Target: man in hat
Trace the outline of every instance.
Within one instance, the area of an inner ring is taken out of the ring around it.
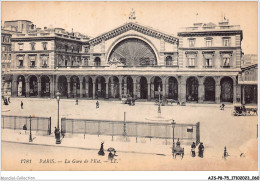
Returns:
[[[202,142],[201,142],[198,148],[199,154],[198,156],[202,158],[203,158],[204,146]]]
[[[195,157],[196,153],[195,152],[196,145],[194,141],[191,146],[191,149],[192,157]]]

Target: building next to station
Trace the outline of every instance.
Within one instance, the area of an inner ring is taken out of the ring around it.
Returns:
[[[56,92],[60,92],[62,97],[70,98],[74,97],[94,99],[96,98],[119,99],[123,96],[130,95],[138,99],[149,100],[157,99],[159,91],[164,98],[178,100],[182,102],[216,103],[225,102],[241,102],[242,88],[237,79],[241,73],[241,59],[242,55],[241,44],[243,37],[242,31],[239,26],[231,26],[228,21],[221,22],[217,25],[212,23],[196,23],[191,27],[186,28],[176,36],[170,35],[132,21],[93,38],[74,32],[68,32],[60,28],[48,28],[40,29],[33,26],[26,32],[15,33],[12,37],[12,63],[10,72],[12,85],[12,96],[37,97],[55,97]]]

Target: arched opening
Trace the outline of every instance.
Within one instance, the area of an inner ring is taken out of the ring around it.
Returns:
[[[127,88],[126,86],[126,91],[127,95],[129,95],[133,97],[134,97],[133,92],[133,81],[132,77],[128,76],[127,76],[126,80]]]
[[[95,96],[96,94],[96,98],[105,98],[106,96],[106,82],[104,77],[102,76],[97,78],[96,79],[96,89],[95,89],[96,91]]]
[[[215,101],[215,80],[211,77],[207,77],[204,82],[205,96],[205,101]]]
[[[93,98],[93,80],[90,76],[88,80],[88,89],[89,97]]]
[[[119,98],[119,79],[117,77],[113,76],[114,77],[110,77],[109,80],[109,86],[108,84],[109,92],[108,90],[109,94],[109,98]]]
[[[198,81],[196,77],[191,77],[187,79],[186,84],[186,97],[187,101],[198,101]]]
[[[94,66],[97,67],[101,66],[101,61],[99,57],[96,57],[94,60]]]
[[[17,78],[17,95],[18,97],[25,96],[26,96],[26,88],[25,77],[21,75]]]
[[[168,81],[169,81],[169,85],[168,90],[169,88],[168,98],[171,99],[178,100],[178,82],[176,78],[172,77],[170,77]]]
[[[222,77],[220,84],[221,82],[221,102],[233,102],[233,82],[232,78],[228,77],[224,77],[223,79]]]
[[[50,80],[48,76],[42,76],[41,79],[41,96],[44,97],[49,97],[50,95]]]
[[[33,75],[33,76],[30,77],[29,82],[29,96],[37,96],[38,94],[38,88],[37,77]]]
[[[71,97],[79,97],[80,95],[80,82],[78,77],[76,76],[72,76],[70,79],[70,91]]]
[[[148,88],[147,79],[146,78],[142,76],[140,79],[140,98],[143,99],[147,99],[148,97]]]
[[[156,76],[157,77],[153,77],[151,80],[151,96],[153,93],[153,97],[157,99],[159,98],[159,93],[161,98],[162,98],[162,93],[163,89],[162,84],[162,79],[160,77]],[[160,86],[160,90],[159,92],[159,88]]]
[[[58,79],[58,90],[61,95],[61,97],[67,97],[68,95],[67,88],[68,90],[67,79],[65,76],[60,76]]]

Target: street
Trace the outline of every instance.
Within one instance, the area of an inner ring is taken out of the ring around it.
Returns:
[[[69,145],[71,141],[77,146],[84,145],[84,149],[63,147],[26,145],[24,144],[2,142],[2,148],[3,158],[7,160],[14,159],[14,162],[20,162],[22,154],[29,158],[34,158],[33,168],[28,164],[13,164],[25,170],[28,169],[36,170],[40,169],[45,170],[50,168],[60,170],[66,170],[70,169],[77,170],[100,170],[101,168],[107,170],[147,170],[151,169],[156,170],[222,170],[257,170],[257,116],[232,116],[233,105],[227,105],[224,111],[219,110],[219,105],[213,104],[189,104],[186,106],[177,106],[176,104],[172,106],[165,106],[161,107],[163,117],[170,117],[174,119],[176,123],[189,123],[194,124],[199,121],[201,125],[200,132],[200,138],[205,146],[205,156],[203,159],[199,158],[193,158],[189,155],[190,149],[190,145],[184,145],[185,149],[185,154],[183,160],[177,157],[177,161],[172,158],[171,153],[171,144],[165,145],[162,140],[153,141],[149,143],[145,141],[139,141],[139,143],[126,143],[121,140],[115,140],[112,145],[120,147],[118,154],[119,163],[110,165],[107,161],[107,153],[101,160],[103,164],[62,164],[58,163],[54,164],[42,164],[36,163],[41,159],[52,159],[65,161],[64,158],[69,160],[78,159],[101,159],[97,154],[101,141],[107,138],[90,137],[96,145],[94,149],[87,150],[89,144],[83,142],[83,136],[75,138],[64,138],[63,144]],[[60,117],[88,119],[120,120],[123,121],[124,112],[126,112],[126,121],[138,121],[145,122],[147,117],[152,117],[157,115],[157,106],[152,102],[136,102],[136,106],[129,106],[117,101],[100,101],[100,108],[96,109],[94,100],[79,100],[79,105],[75,105],[75,100],[66,100],[62,99],[60,103]],[[55,99],[23,99],[13,98],[9,106],[3,107],[11,111],[2,112],[3,115],[14,115],[27,116],[32,115],[37,116],[52,117],[52,128],[57,124],[57,103]],[[230,155],[225,161],[222,157],[225,145]],[[136,146],[141,151],[143,146],[143,154],[137,153],[131,153]],[[24,103],[24,109],[19,108],[21,99]],[[40,138],[35,134],[38,145]],[[242,158],[239,155],[243,152],[246,156]],[[126,148],[129,152],[120,152]],[[149,150],[146,155],[144,150]],[[6,136],[2,136],[3,141]]]

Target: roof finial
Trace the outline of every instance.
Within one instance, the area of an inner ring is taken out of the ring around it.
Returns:
[[[129,15],[129,20],[134,21],[132,20],[136,20],[135,12],[133,8],[132,9]]]

